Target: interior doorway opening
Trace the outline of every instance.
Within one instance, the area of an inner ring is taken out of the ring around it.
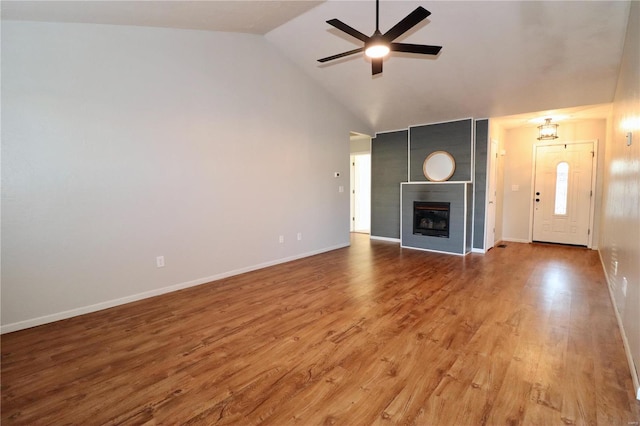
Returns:
[[[371,221],[371,155],[370,150],[371,138],[366,135],[352,133],[350,139],[351,143],[350,166],[350,231],[360,233],[370,233]]]

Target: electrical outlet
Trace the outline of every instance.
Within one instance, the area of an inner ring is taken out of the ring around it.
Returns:
[[[303,233],[299,232],[297,234],[297,240],[300,241],[302,240],[302,234]]]
[[[284,243],[284,237],[285,236],[281,235],[279,237],[279,243],[282,243],[280,244]]]
[[[165,261],[164,256],[157,256],[156,259],[156,266],[159,268],[161,268],[165,266]]]
[[[340,186],[339,185],[338,190],[339,193],[343,193],[344,191],[344,186]]]

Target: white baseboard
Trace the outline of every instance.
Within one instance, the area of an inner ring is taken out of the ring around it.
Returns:
[[[407,246],[401,245],[401,248],[430,252],[442,254],[460,256],[465,256],[471,252],[459,253],[442,251],[438,250],[428,249],[410,246]]]
[[[525,243],[530,243],[531,241],[525,239],[511,238],[507,237],[503,237],[501,240],[501,241],[506,242]]]
[[[0,326],[0,334],[4,334],[49,323],[81,315],[98,311],[171,292],[203,284],[248,272],[272,266],[342,248],[348,247],[350,244],[346,243],[280,259],[230,271],[177,284],[132,295],[65,311],[21,321]]]
[[[370,235],[370,239],[375,240],[385,241],[397,243],[401,243],[399,242],[402,240],[394,238],[382,237],[378,236]]]
[[[610,297],[613,307],[622,339],[625,352],[629,366],[637,401],[640,400],[640,378],[633,359],[628,341],[622,321],[617,308],[615,297],[611,288],[612,284],[610,279],[602,257],[602,253],[598,249],[598,254],[602,265]]]
[[[471,252],[474,253],[478,253],[485,254],[486,252],[486,250],[477,248],[472,248]]]

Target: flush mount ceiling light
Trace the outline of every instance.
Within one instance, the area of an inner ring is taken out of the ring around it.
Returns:
[[[538,126],[539,131],[539,135],[538,140],[552,140],[558,138],[557,133],[558,124],[551,124],[551,118],[546,118],[544,124]]]

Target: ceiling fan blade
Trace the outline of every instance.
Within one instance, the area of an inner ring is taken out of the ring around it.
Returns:
[[[420,6],[417,8],[384,34],[384,38],[389,42],[394,40],[420,22],[428,17],[432,13]]]
[[[390,43],[390,51],[405,52],[412,53],[433,55],[437,55],[442,48],[442,46],[436,46],[424,45],[401,43]]]
[[[361,48],[360,48],[345,52],[331,56],[320,59],[318,59],[318,62],[324,63],[325,62],[344,57],[357,53],[364,51],[364,47],[363,47]]]
[[[382,73],[383,59],[384,58],[375,58],[373,59],[372,60],[372,75],[374,75]]]
[[[348,25],[337,19],[332,19],[325,22],[344,32],[364,42],[368,42],[369,38],[368,36],[356,30]]]

